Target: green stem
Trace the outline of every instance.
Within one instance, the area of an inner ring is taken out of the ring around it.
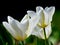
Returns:
[[[25,41],[20,41],[20,45],[25,45]]]
[[[23,45],[25,45],[25,42],[24,41],[20,41],[20,44],[19,41],[15,39],[15,45],[20,45],[18,44]]]
[[[22,45],[25,45],[24,42],[25,41],[22,41]]]
[[[15,45],[19,45],[19,41],[15,39]]]
[[[45,45],[47,45],[47,40],[46,35],[45,28],[43,28],[44,30],[45,41]]]

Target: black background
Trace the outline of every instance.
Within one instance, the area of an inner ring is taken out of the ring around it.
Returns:
[[[54,0],[22,0],[10,1],[12,0],[8,1],[4,0],[6,1],[2,1],[0,8],[1,6],[0,10],[1,8],[0,13],[1,11],[0,16],[0,22],[8,20],[7,19],[8,14],[9,15],[13,17],[14,18],[20,20],[18,19],[22,19],[22,18],[26,13],[27,10],[34,10],[35,11],[36,6],[42,6],[44,8],[47,6],[55,6],[56,8],[56,10],[60,10],[59,4],[60,6],[59,2],[60,4],[60,1]]]

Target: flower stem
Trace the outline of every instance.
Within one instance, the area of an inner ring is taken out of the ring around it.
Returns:
[[[18,44],[22,45],[25,45],[25,42],[23,41],[19,41],[15,39],[15,45],[20,45]]]
[[[19,41],[15,39],[15,45],[19,45],[18,41],[19,43]]]
[[[43,28],[44,30],[45,41],[45,45],[47,45],[47,40],[46,35],[45,28]]]
[[[22,45],[25,45],[24,42],[25,41],[22,41]]]

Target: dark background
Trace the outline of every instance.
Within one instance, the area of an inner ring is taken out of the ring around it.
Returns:
[[[18,19],[22,19],[22,18],[26,13],[27,10],[34,10],[35,11],[36,6],[42,6],[44,8],[47,6],[55,6],[56,8],[56,10],[60,10],[60,7],[58,6],[60,2],[60,1],[54,0],[18,0],[14,1],[2,1],[1,6],[0,10],[1,8],[0,12],[1,10],[0,17],[0,22],[8,20],[7,19],[8,14],[9,15],[13,17],[14,18],[20,20]]]

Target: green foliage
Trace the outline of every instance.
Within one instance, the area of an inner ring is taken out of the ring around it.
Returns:
[[[13,45],[13,41],[11,36],[6,30],[3,26],[4,25],[0,24],[0,41],[1,43],[0,44],[3,45]]]
[[[49,39],[54,45],[58,40],[59,42],[60,39],[60,11],[56,11],[53,17],[52,24],[52,33]]]

